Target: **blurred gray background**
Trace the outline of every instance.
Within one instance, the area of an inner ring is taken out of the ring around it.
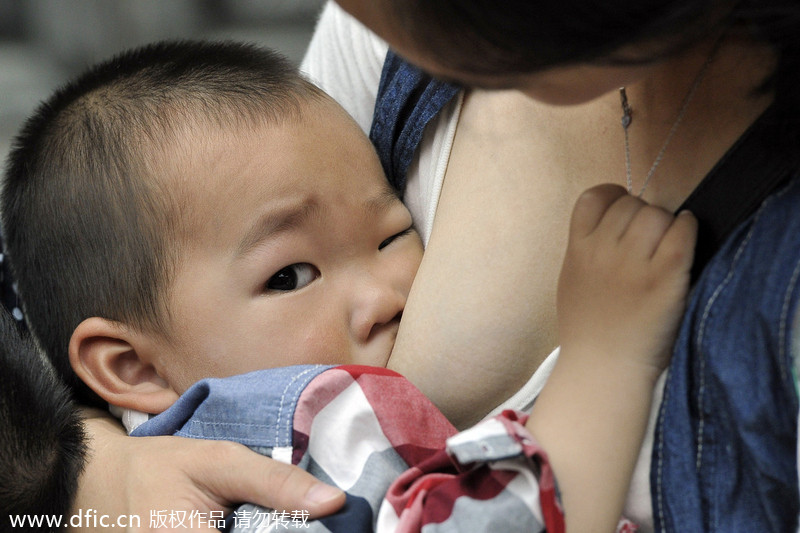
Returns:
[[[228,38],[260,43],[281,51],[298,64],[302,57],[324,0],[0,0],[0,158],[4,163],[12,139],[22,122],[39,102],[69,77],[92,63],[105,58],[125,48],[165,38]]]

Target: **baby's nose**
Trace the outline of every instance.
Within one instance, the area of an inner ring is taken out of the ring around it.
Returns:
[[[355,298],[351,319],[351,328],[357,341],[363,343],[369,342],[372,338],[387,327],[396,328],[402,314],[406,301],[406,296],[388,284],[380,284],[376,283],[362,289]]]

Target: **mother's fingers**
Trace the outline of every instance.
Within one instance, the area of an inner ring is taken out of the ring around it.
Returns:
[[[210,523],[214,516],[218,519],[241,503],[250,502],[266,507],[290,511],[308,511],[308,518],[321,516],[335,511],[344,504],[344,494],[339,490],[323,484],[301,469],[258,454],[239,444],[168,436],[150,437],[127,437],[115,421],[104,415],[99,417],[86,417],[84,426],[90,439],[90,453],[72,509],[73,513],[89,510],[116,523],[116,517],[129,518],[126,528],[118,527],[117,531],[153,531],[187,524],[194,528],[215,525]],[[72,524],[71,532],[95,531],[91,524]]]
[[[310,518],[327,515],[337,510],[344,504],[345,498],[343,491],[321,482],[305,471],[295,466],[282,463],[260,455],[240,445],[222,441],[204,441],[210,446],[204,451],[208,460],[201,466],[190,472],[191,477],[198,485],[203,487],[218,501],[231,503],[248,502],[270,508],[282,510],[297,510],[307,511]]]

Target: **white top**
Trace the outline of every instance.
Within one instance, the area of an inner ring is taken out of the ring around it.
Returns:
[[[301,66],[302,71],[342,105],[355,119],[365,132],[369,132],[383,64],[388,48],[386,43],[332,2],[328,2],[322,12],[306,56]],[[425,244],[429,239],[463,100],[461,95],[452,102],[427,126],[417,155],[409,167],[406,190],[403,199]],[[625,517],[635,522],[643,533],[653,531],[649,478],[650,460],[656,416],[663,392],[664,375],[657,386],[649,425],[632,481],[628,499],[624,511]],[[490,414],[496,414],[504,409],[529,410],[556,362],[559,351],[557,347],[545,360],[522,388]]]
[[[365,133],[369,133],[384,60],[388,50],[387,44],[332,2],[324,7],[301,68],[308,78],[322,88],[342,105],[356,121]],[[423,240],[427,245],[455,133],[463,97],[459,95],[454,101],[447,105],[425,130],[419,152],[409,167],[404,202],[411,212],[415,225]]]

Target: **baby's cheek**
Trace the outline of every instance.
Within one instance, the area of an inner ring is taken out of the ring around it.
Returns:
[[[303,348],[296,354],[295,358],[298,362],[293,364],[326,364],[335,365],[352,363],[351,348],[347,334],[339,328],[321,325],[310,330],[299,343]]]

